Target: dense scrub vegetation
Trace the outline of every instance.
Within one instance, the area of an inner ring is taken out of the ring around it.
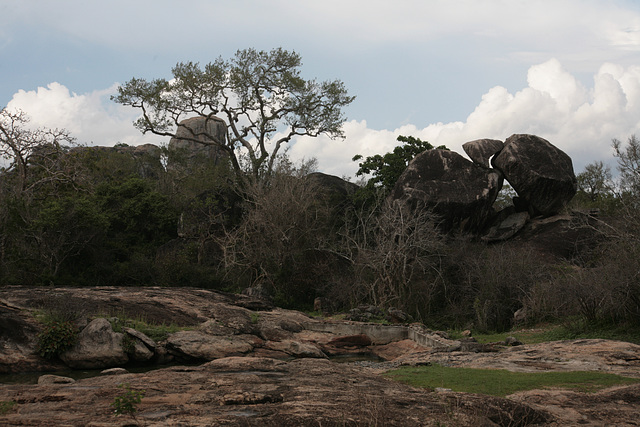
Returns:
[[[575,209],[601,209],[598,228],[604,243],[580,254],[580,258],[549,262],[520,241],[488,245],[460,236],[443,236],[434,228],[435,219],[430,211],[410,212],[365,187],[363,193],[340,198],[310,178],[315,162],[294,165],[281,155],[269,183],[258,183],[240,191],[227,164],[216,165],[163,149],[164,164],[151,154],[133,156],[126,146],[109,150],[47,146],[37,148],[22,174],[8,167],[0,176],[0,284],[44,285],[194,286],[234,291],[261,285],[283,306],[307,309],[318,296],[328,297],[338,310],[364,303],[399,308],[431,326],[501,331],[513,326],[513,312],[525,307],[527,322],[556,321],[577,315],[590,322],[640,322],[640,297],[637,198],[632,174],[615,188],[606,169],[599,163],[579,175],[580,190],[573,203]],[[635,138],[616,154],[622,160],[634,155]]]

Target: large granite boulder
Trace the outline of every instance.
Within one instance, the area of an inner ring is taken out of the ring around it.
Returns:
[[[424,151],[414,158],[399,178],[391,195],[394,200],[403,200],[411,206],[425,206],[434,210],[442,219],[442,228],[446,231],[457,229],[474,232],[482,229],[493,212],[492,206],[503,183],[501,172],[476,165],[455,152],[439,149]]]
[[[129,358],[123,347],[123,333],[118,333],[113,331],[112,326],[108,320],[103,318],[97,318],[89,323],[80,333],[76,344],[71,348],[60,355],[60,359],[71,368],[78,369],[92,369],[116,367],[124,364],[128,362]]]
[[[492,161],[493,166],[504,174],[505,178],[518,194],[520,200],[528,209],[532,216],[542,215],[549,216],[559,213],[573,197],[577,190],[577,183],[570,157],[548,141],[535,135],[515,134],[508,138],[503,149]]]
[[[465,152],[473,162],[486,168],[490,168],[490,161],[491,157],[499,153],[504,148],[504,144],[502,141],[491,139],[479,139],[465,143],[462,147]]]
[[[175,135],[170,141],[168,147],[170,151],[179,152],[183,152],[187,158],[187,164],[190,164],[194,158],[200,158],[204,160],[211,161],[215,164],[219,163],[221,159],[226,158],[227,154],[216,144],[224,144],[226,140],[227,127],[225,122],[221,119],[216,117],[193,117],[179,122]]]

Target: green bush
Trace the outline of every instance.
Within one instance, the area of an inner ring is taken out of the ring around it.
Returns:
[[[4,415],[12,411],[17,404],[13,401],[0,401],[0,415]]]
[[[119,387],[125,390],[123,393],[115,397],[114,401],[111,405],[114,409],[114,413],[117,415],[134,415],[137,411],[137,405],[140,403],[146,392],[145,390],[132,390],[129,384],[120,384]]]
[[[77,330],[69,321],[51,321],[46,324],[44,329],[38,336],[37,352],[43,357],[50,359],[59,355],[74,345],[77,340]]]

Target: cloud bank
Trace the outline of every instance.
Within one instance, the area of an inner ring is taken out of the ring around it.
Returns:
[[[409,123],[393,129],[377,130],[369,128],[365,120],[345,122],[346,140],[331,140],[326,137],[298,139],[291,144],[289,155],[296,160],[314,157],[318,159],[320,171],[334,175],[353,177],[358,165],[350,160],[355,154],[366,156],[390,151],[397,145],[396,136],[411,135],[429,141],[435,146],[444,145],[463,155],[462,144],[475,139],[484,138],[505,139],[514,133],[530,133],[543,137],[572,156],[577,174],[589,163],[597,160],[612,161],[611,138],[624,140],[629,136],[640,131],[640,66],[625,66],[609,63],[604,63],[593,76],[593,85],[587,87],[563,67],[560,61],[552,59],[529,68],[526,87],[514,93],[501,86],[490,88],[482,97],[473,111],[462,121],[431,124],[421,129]],[[159,144],[167,141],[151,135],[141,135],[132,125],[138,111],[109,102],[109,96],[116,92],[117,84],[107,89],[79,95],[71,92],[62,84],[53,83],[33,91],[19,91],[6,106],[24,110],[31,116],[33,125],[54,128],[67,128],[82,144],[111,146],[119,142],[135,145],[148,142]]]
[[[475,139],[488,138],[503,140],[515,133],[528,133],[543,137],[566,152],[572,157],[576,173],[580,172],[586,164],[599,160],[612,161],[611,139],[616,138],[623,140],[640,130],[640,66],[625,67],[613,64],[603,64],[593,77],[593,86],[589,88],[583,86],[578,79],[566,71],[558,60],[552,59],[541,64],[530,67],[527,78],[528,86],[513,94],[501,86],[493,87],[485,93],[477,106],[464,121],[431,124],[424,128],[407,125],[391,130],[368,130],[366,121],[351,121],[345,124],[347,139],[343,141],[301,139],[290,149],[293,158],[318,157],[321,169],[328,173],[351,176],[357,171],[357,164],[345,161],[356,154],[369,155],[391,151],[397,144],[396,139],[397,135],[411,135],[428,141],[435,146],[444,145],[464,155],[462,144]]]
[[[119,142],[131,145],[138,145],[146,142],[159,144],[162,140],[158,137],[153,135],[143,135],[134,128],[132,123],[139,116],[139,112],[127,107],[116,104],[110,101],[110,96],[117,92],[118,83],[106,89],[83,94],[72,93],[64,85],[54,82],[44,87],[40,87],[32,91],[19,90],[7,105],[7,109],[19,109],[25,111],[30,117],[30,125],[34,127],[57,128],[68,130],[81,144],[112,146]]]

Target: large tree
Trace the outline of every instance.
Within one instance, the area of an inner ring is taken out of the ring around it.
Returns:
[[[118,95],[111,98],[116,102],[142,109],[142,115],[134,124],[143,133],[150,132],[158,135],[174,137],[184,118],[199,116],[213,121],[217,115],[224,118],[228,126],[226,140],[221,140],[212,135],[197,135],[191,130],[192,137],[181,138],[218,147],[227,153],[237,174],[242,177],[241,156],[247,155],[249,176],[257,181],[272,174],[276,158],[282,146],[297,136],[317,136],[325,134],[332,138],[344,137],[342,126],[345,119],[341,109],[353,101],[354,97],[348,95],[343,83],[338,80],[319,82],[305,79],[300,75],[301,57],[296,53],[277,48],[268,52],[251,49],[239,50],[231,60],[219,58],[201,68],[197,62],[178,63],[172,70],[173,78],[148,81],[136,78],[120,86]]]

